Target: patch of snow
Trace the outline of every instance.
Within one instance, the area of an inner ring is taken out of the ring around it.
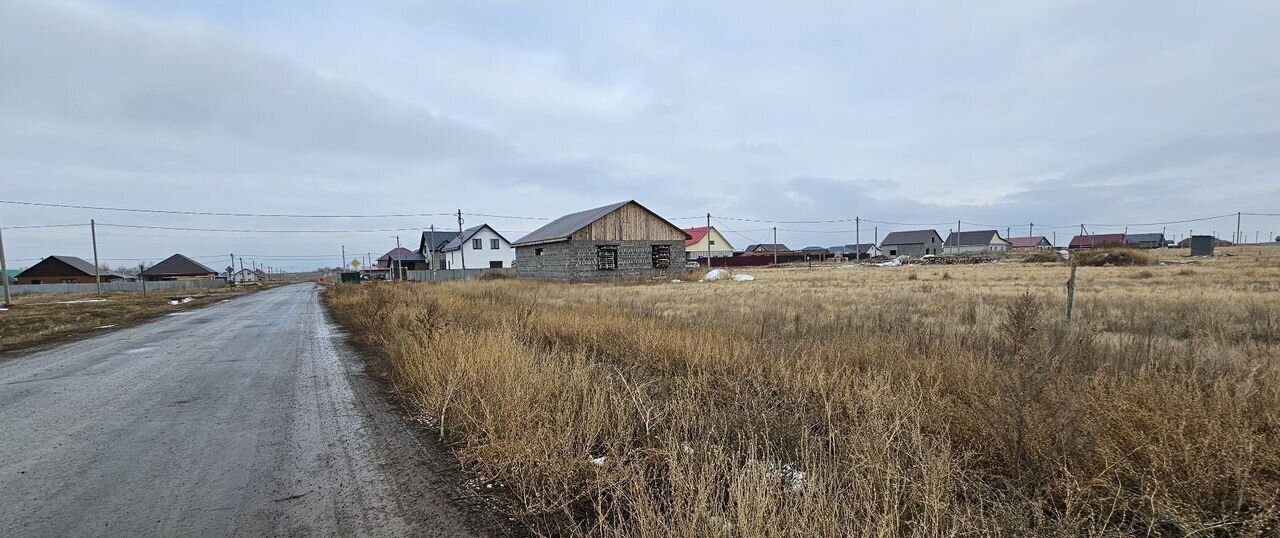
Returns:
[[[190,302],[194,300],[192,297],[186,297],[181,300],[181,303],[186,303]]]
[[[81,300],[76,300],[56,302],[55,304],[74,304],[85,303],[106,302],[106,299],[85,299]]]
[[[713,282],[719,280],[730,277],[729,272],[723,269],[713,269],[707,273],[701,280],[705,282]]]
[[[0,308],[0,312],[7,311],[8,311],[8,308]]]
[[[733,280],[738,282],[753,281],[755,280],[755,276],[744,274],[734,275]]]
[[[177,305],[181,302],[175,299],[172,299],[168,301],[169,306],[170,305]]]
[[[674,279],[673,278],[672,283],[682,283],[683,281],[679,279]]]
[[[106,329],[111,328],[117,326],[116,324],[107,324],[109,325],[105,325],[96,327],[96,329]]]
[[[794,465],[788,463],[779,467],[771,465],[769,470],[778,475],[793,493],[802,493],[805,489],[807,485],[807,474]]]
[[[592,465],[598,467],[603,467],[607,459],[605,455],[600,457],[589,460]]]

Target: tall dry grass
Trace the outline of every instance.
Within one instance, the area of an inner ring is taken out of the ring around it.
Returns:
[[[454,448],[466,470],[538,533],[608,536],[1026,535],[1274,535],[1280,515],[1280,394],[1277,390],[1280,272],[1271,259],[1256,263],[1200,267],[1191,276],[1174,267],[1151,267],[1152,278],[1132,279],[1133,268],[1082,268],[1076,327],[1062,325],[1061,268],[1017,266],[948,267],[945,276],[922,267],[910,281],[898,270],[764,270],[753,283],[576,286],[516,281],[334,287],[328,302],[412,411],[430,419]]]

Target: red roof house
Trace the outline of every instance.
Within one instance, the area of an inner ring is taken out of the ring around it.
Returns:
[[[1107,246],[1126,246],[1125,234],[1096,234],[1094,235],[1078,235],[1072,238],[1069,244],[1069,249],[1086,249]]]

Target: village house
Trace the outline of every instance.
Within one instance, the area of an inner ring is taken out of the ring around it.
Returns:
[[[515,251],[508,240],[487,224],[483,224],[463,231],[460,236],[456,236],[441,249],[444,259],[443,269],[511,268],[515,260]]]
[[[264,275],[257,271],[250,269],[240,269],[239,271],[233,272],[228,280],[231,284],[240,285],[248,285],[260,283],[265,280]]]
[[[813,259],[824,260],[832,255],[830,251],[824,247],[818,246],[806,246],[799,252],[809,259]]]
[[[1054,248],[1052,244],[1045,236],[1030,236],[1026,237],[1007,238],[1011,249],[1016,250],[1051,249]]]
[[[556,280],[574,282],[656,277],[672,278],[683,272],[684,244],[692,236],[636,202],[630,200],[563,216],[539,228],[515,242],[517,275],[521,278]]]
[[[779,253],[790,253],[790,249],[784,244],[751,244],[746,247],[742,254],[745,255],[755,255]]]
[[[889,233],[880,244],[880,251],[887,256],[915,256],[936,255],[942,253],[943,241],[940,235],[935,230],[930,229],[926,230],[898,231]]]
[[[872,257],[881,256],[881,249],[874,244],[866,243],[854,245],[853,244],[830,247],[829,250],[833,256],[842,257],[848,259],[863,259]]]
[[[951,232],[944,243],[943,252],[949,254],[997,252],[1003,252],[1009,249],[1011,243],[998,235],[998,230],[978,230],[975,231]]]
[[[218,272],[192,259],[181,254],[174,255],[144,270],[139,274],[140,278],[149,281],[184,280],[205,280],[212,279],[218,276]]]
[[[442,249],[459,236],[459,232],[455,231],[451,232],[438,230],[423,231],[418,252],[419,255],[423,256],[425,263],[424,269],[441,269],[445,267],[445,257]]]
[[[683,229],[691,238],[685,242],[686,259],[693,259],[701,257],[726,257],[734,255],[734,250],[730,242],[713,227],[696,227]]]
[[[402,271],[413,270],[426,269],[426,258],[421,254],[403,247],[397,247],[376,259],[378,268],[390,269],[395,268]]]
[[[1129,234],[1125,236],[1125,240],[1126,244],[1132,247],[1144,249],[1154,249],[1166,247],[1166,241],[1163,233],[1141,233],[1139,234]]]
[[[90,284],[95,283],[95,269],[93,264],[75,256],[51,255],[18,274],[16,278],[19,284],[86,283]],[[102,282],[121,280],[124,276],[102,270],[100,276]]]
[[[1069,243],[1068,248],[1074,250],[1084,250],[1107,246],[1126,246],[1125,234],[1110,234],[1080,235],[1074,236]]]

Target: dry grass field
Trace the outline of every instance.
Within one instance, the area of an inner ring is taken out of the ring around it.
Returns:
[[[1276,536],[1280,513],[1280,252],[1227,249],[1233,255],[1186,266],[1081,267],[1074,324],[1064,324],[1066,266],[1051,263],[932,267],[751,269],[755,282],[568,285],[510,280],[424,284],[336,286],[327,291],[328,302],[409,410],[444,436],[475,483],[538,533],[610,536],[926,536],[957,535],[1058,536]]]

